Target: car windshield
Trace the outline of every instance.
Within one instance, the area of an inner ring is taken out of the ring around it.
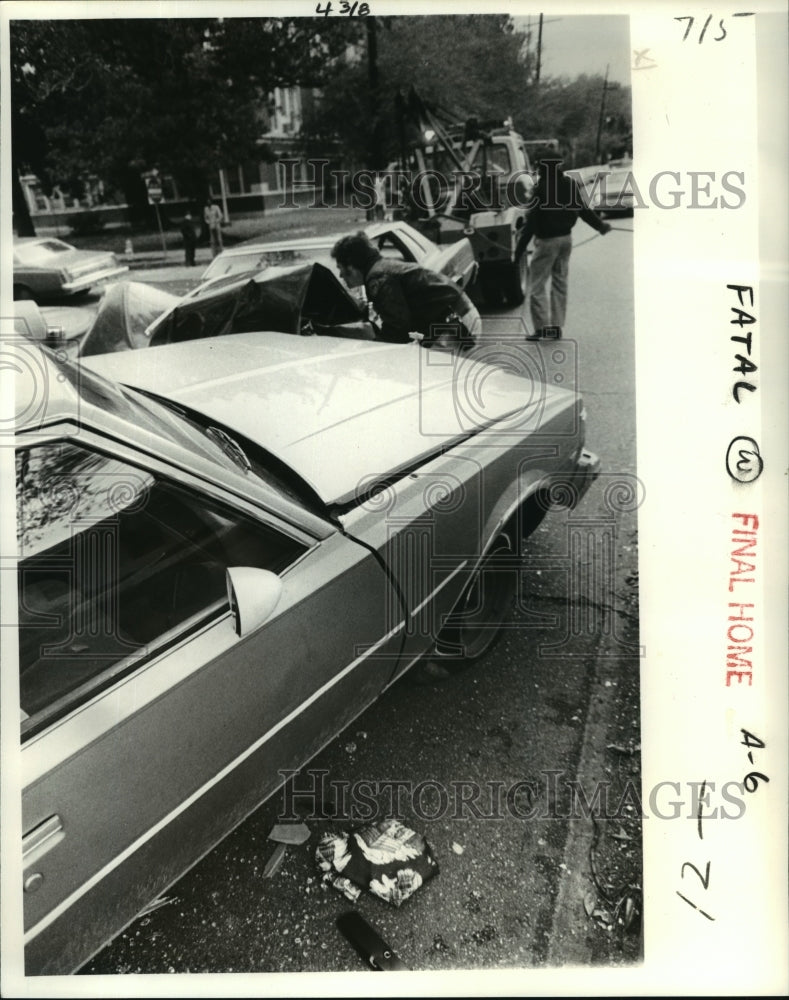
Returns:
[[[58,367],[62,377],[69,382],[78,393],[82,401],[120,418],[133,423],[139,429],[166,438],[191,452],[230,468],[238,469],[239,462],[206,434],[205,429],[187,418],[180,408],[174,405],[164,406],[163,402],[130,387],[124,386],[107,379],[83,366],[65,362]]]
[[[158,395],[118,383],[102,376],[83,365],[66,362],[59,365],[59,371],[78,393],[82,401],[130,422],[142,431],[164,437],[192,453],[236,471],[248,472],[259,480],[271,491],[291,502],[295,501],[316,510],[321,506],[314,493],[301,478],[275,457],[259,450],[251,451],[251,443],[226,433],[211,420],[188,408]]]
[[[140,402],[149,401],[151,405],[170,413],[177,420],[181,428],[189,428],[205,442],[220,449],[224,461],[253,474],[271,489],[292,502],[298,503],[318,513],[322,512],[322,505],[316,494],[301,477],[271,453],[239,435],[230,433],[200,412],[184,406],[151,392],[124,387],[124,391],[133,392]]]
[[[56,255],[72,251],[76,249],[63,242],[55,239],[50,239],[27,244],[19,244],[14,249],[15,257],[20,263],[27,264],[42,263]]]

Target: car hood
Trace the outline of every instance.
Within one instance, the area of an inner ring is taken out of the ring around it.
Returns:
[[[514,435],[538,428],[547,410],[574,405],[574,394],[475,360],[440,351],[427,351],[414,344],[365,343],[318,336],[301,337],[269,332],[239,334],[86,359],[83,364],[119,382],[169,399],[258,444],[297,472],[327,505],[345,505],[367,492],[372,482],[402,473],[458,441],[483,431],[498,421],[507,420]]]

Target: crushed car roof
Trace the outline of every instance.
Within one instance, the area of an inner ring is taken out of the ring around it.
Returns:
[[[445,448],[507,417],[523,429],[537,427],[548,399],[567,400],[569,393],[473,360],[446,352],[425,350],[414,344],[366,343],[320,336],[302,337],[269,332],[240,334],[92,358],[86,363],[104,375],[189,408],[260,445],[300,475],[326,504],[347,504],[360,494],[360,485],[374,478],[387,478],[412,467]]]

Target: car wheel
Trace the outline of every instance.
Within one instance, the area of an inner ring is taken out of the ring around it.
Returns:
[[[34,296],[30,288],[23,285],[13,285],[13,300],[33,300]]]
[[[522,251],[517,254],[515,259],[504,266],[501,278],[501,288],[510,306],[517,306],[524,302],[528,289],[528,267],[527,254]]]
[[[518,587],[517,553],[508,532],[502,531],[495,538],[438,637],[432,659],[452,670],[479,659],[493,646],[508,615]]]

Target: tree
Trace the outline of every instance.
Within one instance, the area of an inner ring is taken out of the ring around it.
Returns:
[[[11,41],[14,171],[29,169],[60,184],[78,183],[86,174],[97,174],[122,191],[128,202],[144,209],[145,195],[140,173],[155,168],[172,175],[189,198],[202,200],[208,190],[209,177],[223,165],[255,157],[268,93],[275,87],[299,84],[318,86],[356,29],[334,19],[300,18],[144,19],[11,21]],[[32,136],[42,139],[37,148]]]
[[[360,41],[334,69],[331,86],[305,124],[305,134],[317,150],[335,139],[354,165],[380,166],[370,162],[370,149],[381,148],[390,162],[399,154],[395,101],[398,90],[406,94],[412,85],[427,103],[444,111],[448,119],[463,120],[474,115],[480,120],[504,120],[521,106],[526,82],[526,68],[521,58],[524,37],[515,31],[509,15],[396,16],[376,19],[381,23],[376,33],[377,63],[378,118],[371,120],[368,92],[370,75],[366,45]]]
[[[557,138],[562,146],[568,166],[580,166],[594,163],[596,156],[596,136],[605,79],[599,75],[582,75],[572,80],[565,77],[543,79],[538,87],[532,85],[526,93],[522,112],[515,118],[516,124],[527,138]],[[602,157],[621,155],[625,149],[632,152],[631,95],[630,88],[609,82],[605,94],[605,113],[601,138]]]

